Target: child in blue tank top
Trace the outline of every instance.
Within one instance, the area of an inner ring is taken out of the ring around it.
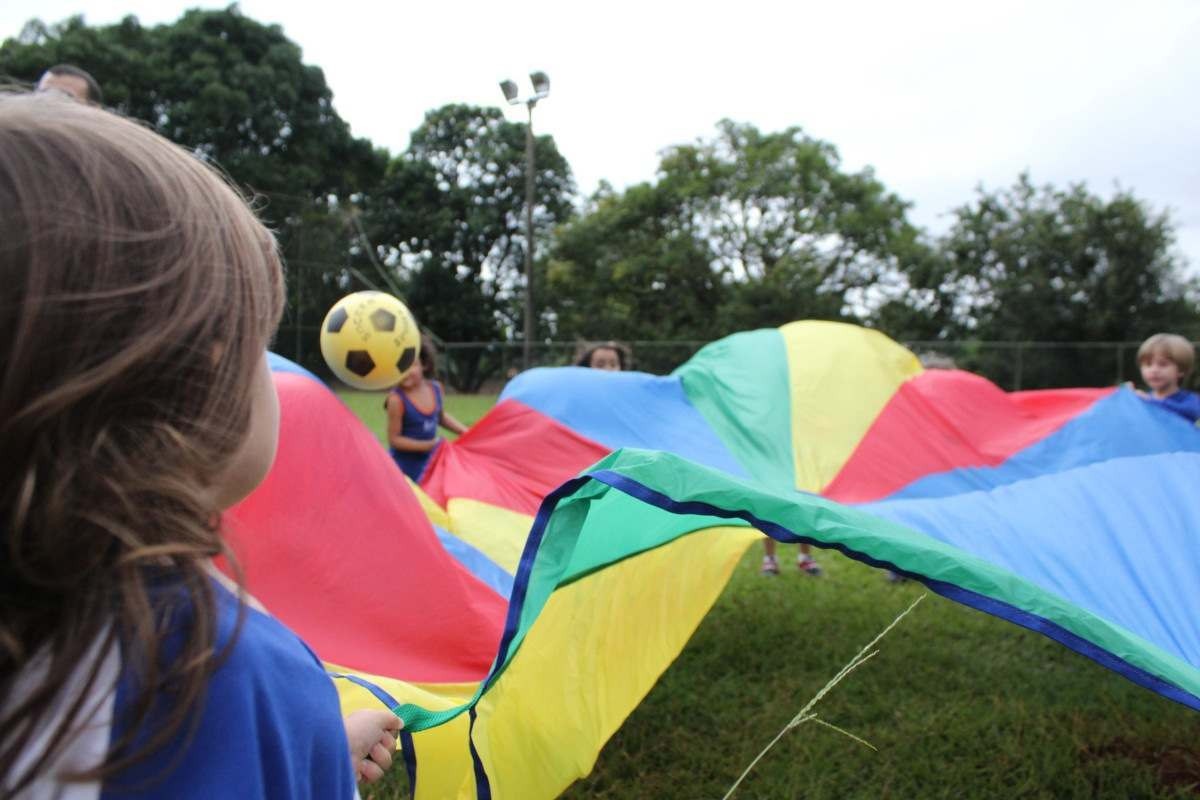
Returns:
[[[437,435],[439,425],[459,435],[465,433],[467,428],[444,409],[442,385],[433,379],[436,374],[436,351],[431,340],[423,335],[419,358],[398,386],[390,391],[385,404],[388,420],[388,441],[391,455],[403,472],[414,481],[419,481],[434,451],[441,441]]]

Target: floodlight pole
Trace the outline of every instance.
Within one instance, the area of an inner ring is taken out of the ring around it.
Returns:
[[[526,149],[525,214],[526,241],[524,267],[526,281],[524,307],[525,324],[523,350],[523,369],[529,369],[532,365],[532,343],[535,336],[535,320],[533,299],[535,284],[533,269],[534,232],[533,219],[535,196],[535,145],[532,127],[532,113],[537,102],[549,94],[549,79],[545,73],[539,71],[530,74],[535,94],[523,100],[519,99],[517,85],[510,80],[503,80],[500,86],[509,105],[525,104],[527,108]]]
[[[524,304],[525,322],[523,353],[523,368],[527,370],[532,366],[532,341],[535,335],[533,303],[534,283],[533,264],[534,231],[533,222],[535,159],[532,126],[532,113],[537,98],[530,98],[527,102],[528,122],[526,132],[526,177],[525,196],[526,230],[525,266],[526,284]]]

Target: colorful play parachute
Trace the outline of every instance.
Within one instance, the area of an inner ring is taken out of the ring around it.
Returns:
[[[418,489],[402,477],[376,439],[324,385],[281,359],[274,366],[283,411],[279,458],[263,487],[229,515],[230,532],[251,592],[309,643],[341,680],[346,708],[384,702],[405,719],[404,756],[419,797],[550,798],[590,770],[600,749],[678,653],[721,591],[744,550],[764,533],[784,542],[805,541],[914,578],[946,597],[1045,634],[1152,690],[1200,711],[1200,429],[1126,390],[1091,389],[1004,393],[980,377],[954,370],[923,370],[912,354],[876,332],[834,323],[806,322],[731,336],[710,345],[669,377],[568,368],[530,370],[511,383],[494,409],[457,442],[439,448]]]

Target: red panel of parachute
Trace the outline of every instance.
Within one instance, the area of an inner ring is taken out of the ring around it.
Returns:
[[[508,602],[473,576],[444,550],[413,492],[374,436],[336,396],[306,376],[278,372],[274,375],[282,408],[278,455],[267,480],[248,498],[227,514],[226,525],[250,592],[289,627],[300,632],[321,658],[343,667],[415,681],[452,682],[480,680],[486,673],[497,651]]]
[[[994,466],[1049,435],[1100,398],[1112,393],[1113,388],[1052,390],[1008,394],[978,375],[958,370],[929,370],[905,382],[885,407],[835,479],[821,493],[829,498],[848,503],[867,502],[883,498],[921,477],[960,468]]]
[[[535,514],[543,498],[563,482],[609,454],[609,449],[517,401],[505,400],[496,406],[457,441],[439,448],[428,468],[421,487],[443,508],[450,497],[469,498],[530,515]]]

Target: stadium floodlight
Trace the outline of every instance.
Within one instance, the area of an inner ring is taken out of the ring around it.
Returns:
[[[529,76],[535,94],[523,99],[520,98],[517,83],[507,79],[500,82],[500,86],[507,102],[511,105],[525,104],[528,112],[528,122],[526,130],[526,186],[525,215],[526,219],[525,274],[526,279],[524,313],[525,318],[523,352],[523,367],[528,370],[532,365],[532,344],[535,329],[533,304],[534,280],[532,264],[534,243],[533,212],[535,198],[534,193],[534,139],[532,131],[532,111],[538,101],[547,97],[550,89],[550,79],[544,71],[533,71]]]
[[[529,76],[535,92],[536,97],[540,99],[548,96],[550,87],[550,82],[546,73],[541,71],[531,72]]]

